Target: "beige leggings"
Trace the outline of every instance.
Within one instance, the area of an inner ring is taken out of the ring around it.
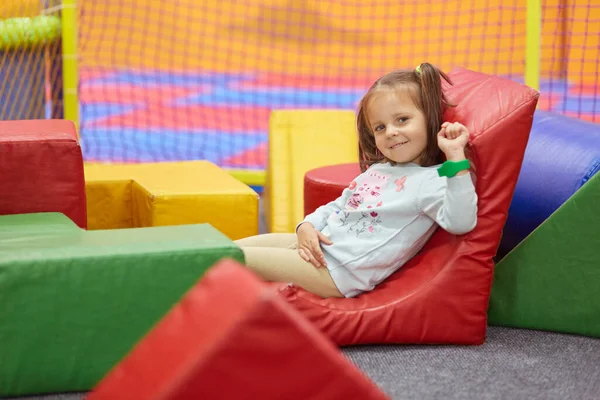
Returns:
[[[271,233],[244,238],[234,242],[241,247],[245,256],[247,266],[266,281],[283,282],[290,282],[322,297],[344,297],[335,286],[327,268],[318,268],[302,259],[297,251],[297,236],[292,233]]]

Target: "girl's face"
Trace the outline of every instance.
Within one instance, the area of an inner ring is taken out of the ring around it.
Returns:
[[[406,163],[413,162],[421,165],[421,159],[427,144],[427,129],[425,115],[416,107],[407,88],[395,90],[386,90],[375,93],[366,108],[367,118],[375,138],[375,143],[380,153],[388,159],[397,163]]]

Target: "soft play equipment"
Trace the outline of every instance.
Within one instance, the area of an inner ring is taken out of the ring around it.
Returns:
[[[135,164],[86,164],[85,169],[89,229],[106,229],[204,223],[210,224],[233,240],[258,234],[259,197],[255,191],[212,163],[205,161],[189,161]]]
[[[243,253],[234,243],[208,224],[130,229],[87,231],[77,227],[69,218],[57,212],[0,216],[0,361],[0,397],[50,392],[87,391],[117,362],[129,351],[136,341],[152,327],[210,267],[223,257],[230,257],[243,262]]]
[[[530,235],[497,264],[489,310],[489,320],[490,324],[534,329],[555,331],[600,337],[600,244],[600,215],[598,211],[600,202],[600,174],[596,174]]]
[[[510,251],[555,211],[600,169],[600,125],[538,110],[535,114],[529,142],[507,219],[498,253],[500,258]]]
[[[449,100],[458,105],[445,113],[445,120],[463,122],[470,130],[470,156],[476,178],[476,189],[479,197],[478,226],[471,232],[462,236],[454,236],[439,228],[420,253],[374,290],[351,299],[323,299],[297,287],[281,286],[280,293],[333,340],[340,345],[364,343],[437,343],[480,344],[484,342],[487,323],[487,310],[493,274],[493,261],[500,239],[501,233],[523,158],[539,94],[530,88],[509,80],[457,68],[449,74],[455,85],[446,89]]]
[[[307,170],[330,164],[353,162],[358,162],[358,145],[354,112],[350,110],[276,110],[271,113],[269,129],[269,147],[263,198],[264,212],[267,228],[271,232],[294,232],[295,227],[303,218],[303,177]]]
[[[87,396],[87,400],[122,399],[174,400],[203,399],[235,400],[274,399],[357,399],[364,400],[388,398],[341,354],[339,350],[302,316],[248,270],[234,261],[224,260],[212,268],[184,297]]]
[[[334,199],[338,198],[351,181],[361,173],[359,163],[347,163],[322,167],[307,171],[304,178],[304,211],[305,215],[311,214],[320,206],[329,202]]]
[[[0,215],[45,212],[62,212],[82,228],[86,228],[86,203],[84,183],[84,175],[82,154],[74,124],[70,121],[58,120],[25,120],[21,121],[0,121]]]

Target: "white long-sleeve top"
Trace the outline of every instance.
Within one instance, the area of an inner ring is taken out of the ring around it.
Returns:
[[[329,237],[333,244],[321,245],[330,273],[339,290],[347,297],[356,296],[362,292],[371,290],[418,253],[438,226],[453,234],[463,234],[473,230],[477,221],[477,197],[470,173],[450,178],[439,177],[437,171],[438,166],[422,167],[414,163],[394,165],[387,163],[373,165],[354,180],[338,199],[320,207],[300,223],[309,222],[317,229]]]

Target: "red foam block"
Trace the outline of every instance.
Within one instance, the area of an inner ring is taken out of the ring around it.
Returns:
[[[345,188],[349,186],[349,183],[361,173],[359,163],[349,163],[343,164],[327,166],[314,169],[307,172],[304,179],[304,214],[307,215],[312,213],[319,207],[339,197]]]
[[[385,395],[344,357],[337,348],[296,311],[282,300],[272,288],[262,283],[248,270],[234,261],[224,260],[213,267],[183,298],[88,395],[87,400],[152,399],[265,399],[269,398],[294,399],[387,399]]]
[[[82,151],[78,139],[74,124],[65,120],[23,120],[19,121],[0,121],[0,215],[45,212],[62,212],[82,228],[87,227],[85,187]]]

